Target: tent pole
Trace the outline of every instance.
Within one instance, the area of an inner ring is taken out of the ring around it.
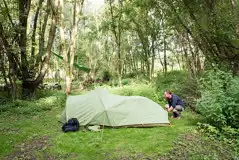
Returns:
[[[105,116],[104,115],[103,126],[102,124],[103,127],[101,133],[101,143],[103,139],[104,124],[105,120]]]

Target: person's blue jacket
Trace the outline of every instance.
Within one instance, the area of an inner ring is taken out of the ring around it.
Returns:
[[[172,98],[170,99],[168,99],[168,103],[170,107],[171,105],[174,109],[176,106],[177,105],[181,105],[179,106],[185,107],[184,101],[178,96],[174,94],[172,94]]]

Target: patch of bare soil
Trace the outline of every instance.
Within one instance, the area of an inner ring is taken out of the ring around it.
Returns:
[[[5,158],[8,160],[33,160],[42,159],[51,160],[62,159],[66,159],[73,155],[69,154],[65,155],[50,155],[47,150],[48,148],[52,146],[52,145],[49,140],[49,136],[44,136],[42,137],[38,137],[20,144],[15,146],[13,153],[12,153]]]

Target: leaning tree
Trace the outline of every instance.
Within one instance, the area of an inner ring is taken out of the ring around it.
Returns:
[[[17,89],[17,82],[21,82],[22,86],[22,92],[25,97],[31,95],[42,81],[47,71],[49,62],[51,55],[51,51],[53,44],[56,32],[56,28],[58,12],[58,0],[46,0],[48,1],[41,0],[37,1],[31,0],[4,0],[0,5],[1,10],[0,15],[0,52],[1,60],[0,67],[6,84],[10,90],[14,99],[16,97]]]

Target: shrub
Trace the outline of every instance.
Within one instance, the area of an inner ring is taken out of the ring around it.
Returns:
[[[118,79],[114,79],[110,81],[109,84],[111,87],[117,87],[119,84]]]
[[[129,79],[123,79],[121,83],[123,84],[121,85],[128,85],[129,83]]]
[[[112,76],[109,71],[104,71],[102,77],[103,80],[108,82],[111,78],[112,80]]]
[[[128,73],[125,75],[124,74],[124,78],[136,78],[137,76],[137,72],[132,72]]]
[[[183,85],[187,79],[188,75],[186,72],[180,71],[172,71],[170,72],[164,73],[160,72],[158,73],[156,81],[156,86],[159,91],[161,89],[164,88],[168,89],[172,91],[177,91],[178,86]]]
[[[44,98],[41,94],[42,97],[38,99],[31,99],[31,101],[27,100],[17,100],[9,102],[5,104],[0,104],[0,113],[3,112],[8,112],[14,114],[22,114],[26,116],[31,116],[36,115],[40,112],[51,110],[54,108],[61,108],[65,106],[65,102],[66,98],[63,92],[56,92],[53,94],[49,94],[44,96]],[[45,93],[47,92],[42,92]]]
[[[162,94],[157,92],[157,90],[153,87],[149,85],[143,84],[131,84],[133,85],[125,86],[122,88],[118,88],[111,90],[112,93],[121,95],[126,96],[133,96],[131,95],[137,96],[141,96],[146,97],[158,103],[165,103],[163,102],[164,100]]]
[[[232,128],[227,126],[220,129],[217,128],[208,124],[202,123],[198,123],[197,126],[197,130],[201,133],[202,133],[211,139],[218,140],[222,142],[227,145],[228,145],[236,151],[234,152],[238,152],[239,150],[239,129]]]
[[[201,97],[202,98],[198,99],[197,106],[200,113],[205,117],[205,121],[210,124],[220,128],[227,125],[234,127],[239,127],[239,98],[238,100],[239,92],[239,78],[234,76],[230,73],[225,72],[218,70],[214,71],[209,71],[201,78],[200,83],[200,89]]]

